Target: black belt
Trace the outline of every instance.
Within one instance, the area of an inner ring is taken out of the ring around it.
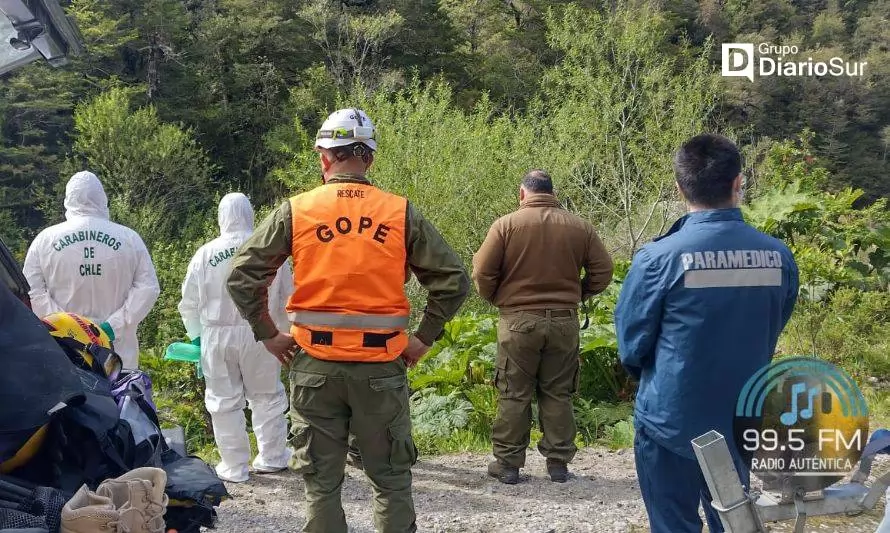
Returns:
[[[363,335],[363,341],[362,346],[366,348],[386,348],[386,344],[388,340],[399,335],[399,332],[383,333],[373,333],[365,332]],[[310,341],[312,345],[318,345],[329,346],[333,345],[333,340],[334,332],[330,331],[316,331],[310,330]]]

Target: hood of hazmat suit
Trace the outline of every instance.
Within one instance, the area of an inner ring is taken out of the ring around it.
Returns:
[[[243,193],[230,193],[223,197],[219,204],[218,213],[218,222],[220,230],[222,236],[237,234],[243,234],[248,237],[253,231],[254,227],[254,211],[248,198]]]
[[[253,231],[254,212],[249,200],[243,193],[231,193],[222,198],[217,212],[221,235],[200,248],[190,262],[182,288],[182,297],[179,308],[188,336],[192,339],[200,337],[202,371],[205,378],[205,404],[212,418],[214,435],[222,459],[215,472],[225,481],[238,482],[247,480],[250,449],[243,410],[246,401],[251,403],[252,426],[256,436],[259,452],[253,464],[257,470],[272,471],[286,467],[290,457],[285,441],[287,431],[284,413],[287,407],[287,400],[280,378],[280,364],[254,337],[250,326],[240,315],[227,291],[226,284],[232,259]],[[286,331],[289,327],[284,306],[292,291],[292,273],[286,262],[280,269],[269,290],[269,311],[279,328]]]
[[[105,219],[109,219],[108,199],[103,187],[96,175],[88,171],[82,171],[73,175],[66,185],[66,193],[64,204],[66,211],[66,221],[78,217],[93,217]]]
[[[138,368],[137,326],[147,315],[156,301],[160,290],[154,267],[147,249],[140,236],[132,230],[109,220],[108,201],[102,185],[94,174],[80,171],[68,181],[65,199],[66,221],[43,230],[29,246],[23,270],[29,284],[33,310],[39,317],[61,312],[71,312],[85,317],[98,324],[107,323],[114,332],[114,349],[121,357],[125,368]]]

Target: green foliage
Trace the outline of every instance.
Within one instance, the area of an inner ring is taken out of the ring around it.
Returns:
[[[471,194],[471,199],[492,200],[495,207],[479,216],[502,214],[514,203],[515,179],[531,165],[553,169],[567,203],[616,233],[614,249],[629,253],[655,233],[677,212],[670,180],[670,156],[681,138],[704,129],[744,130],[754,144],[761,138],[788,138],[805,126],[817,133],[812,146],[832,172],[831,189],[861,188],[869,200],[887,195],[887,140],[883,133],[890,123],[888,2],[827,3],[733,0],[607,2],[602,0],[493,2],[378,0],[359,7],[322,0],[273,1],[267,0],[106,0],[71,0],[67,13],[77,21],[89,52],[59,70],[38,62],[5,76],[0,87],[0,200],[26,239],[48,223],[60,220],[58,179],[72,170],[66,159],[77,154],[72,133],[75,107],[114,87],[138,88],[139,104],[151,103],[161,124],[174,124],[210,155],[212,184],[244,190],[262,204],[293,192],[282,187],[282,174],[305,144],[292,138],[294,116],[309,135],[337,102],[385,100],[415,85],[448,85],[449,94],[436,93],[461,112],[486,121],[505,115],[515,121],[515,129],[479,132],[496,135],[475,150],[476,136],[437,135],[409,163],[392,167],[413,174],[432,158],[429,146],[446,147],[453,161],[435,168],[434,181],[493,181],[490,194]],[[869,62],[864,79],[775,77],[752,83],[715,77],[720,55],[711,42],[765,42],[801,45],[801,55],[848,57]],[[295,160],[300,173],[316,174],[313,158]],[[132,145],[132,139],[114,137],[115,144]]]
[[[581,397],[575,400],[574,411],[577,425],[579,429],[579,435],[582,439],[582,443],[590,444],[599,442],[604,436],[608,437],[609,428],[632,416],[632,407],[628,404],[614,404],[603,402],[597,402]]]
[[[804,288],[804,297],[817,298],[826,290],[841,285],[865,289],[886,288],[890,280],[890,216],[885,198],[863,208],[856,208],[864,192],[847,188],[836,192],[824,192],[816,188],[826,180],[827,171],[818,164],[810,151],[806,133],[799,144],[789,141],[773,145],[761,174],[769,177],[758,180],[760,194],[745,210],[746,218],[756,227],[786,241],[793,252],[801,272],[801,283]]]
[[[805,131],[799,142],[789,141],[773,144],[756,178],[755,198],[745,209],[746,218],[758,228],[785,241],[792,251],[800,271],[801,290],[796,310],[780,341],[779,350],[785,354],[808,354],[817,355],[842,366],[861,381],[871,376],[886,376],[890,370],[890,329],[886,325],[890,316],[890,295],[887,291],[889,281],[890,218],[885,199],[860,208],[863,191],[848,189],[829,192],[818,189],[828,180],[828,172],[813,155],[809,142],[812,135]]]
[[[880,130],[889,123],[887,80],[890,75],[890,52],[885,45],[890,34],[886,17],[890,11],[887,2],[791,2],[787,0],[764,2],[735,0],[725,3],[724,14],[730,16],[732,28],[724,42],[746,42],[797,45],[801,53],[785,59],[799,61],[810,57],[818,61],[826,61],[832,57],[868,63],[861,77],[762,77],[754,84],[740,80],[728,79],[724,81],[728,115],[736,117],[736,123],[748,127],[752,135],[782,139],[794,136],[804,127],[817,133],[812,145],[831,173],[831,189],[851,187],[864,190],[869,201],[885,196],[890,190],[885,176],[887,167]]]
[[[106,191],[118,201],[112,204],[118,219],[149,236],[172,237],[195,208],[208,200],[208,180],[212,167],[204,151],[197,144],[191,132],[174,125],[161,123],[153,106],[130,110],[134,90],[115,88],[98,96],[90,102],[77,107],[74,118],[77,137],[74,147],[76,152],[101,178]]]
[[[473,443],[487,443],[497,411],[497,391],[493,385],[494,366],[497,353],[497,316],[471,313],[458,316],[447,325],[445,333],[420,363],[409,371],[409,381],[412,391],[412,418],[421,448],[431,453],[474,449]],[[611,321],[611,313],[604,310],[593,314],[591,327],[583,332],[581,342],[581,382],[575,405],[581,443],[596,444],[608,427],[625,419],[631,414],[629,404],[606,403],[628,398],[627,390],[628,384],[618,360],[614,328],[602,322]]]
[[[154,349],[155,353],[160,353],[171,342],[185,340],[185,333],[177,307],[181,297],[180,289],[185,276],[187,265],[200,243],[185,241],[181,243],[155,243],[150,250],[153,260],[161,289],[158,300],[145,320],[140,324],[139,337],[142,345]]]
[[[883,291],[863,291],[849,287],[842,287],[832,292],[822,300],[801,299],[793,317],[786,329],[781,346],[785,353],[817,355],[842,366],[861,381],[871,376],[882,377],[890,375],[890,294]]]
[[[357,85],[366,85],[374,87],[381,77],[385,57],[379,52],[402,31],[405,20],[401,14],[393,9],[381,9],[357,11],[349,10],[332,10],[328,1],[316,0],[306,3],[298,13],[311,29],[310,38],[325,57],[327,66],[337,85],[342,89],[349,89]]]
[[[3,236],[12,238],[12,227],[25,229],[20,237],[32,237],[42,221],[41,212],[42,204],[54,195],[54,189],[60,172],[68,142],[67,135],[71,127],[72,89],[68,84],[76,85],[76,78],[69,73],[59,73],[46,66],[34,66],[8,80],[4,79],[0,85],[0,162],[0,204],[8,214],[10,226]],[[51,220],[55,221],[61,218],[61,210],[57,210]]]
[[[498,393],[496,388],[487,384],[478,384],[467,389],[463,389],[463,393],[472,406],[468,428],[477,433],[483,435],[488,436],[497,413],[497,401]]]
[[[627,255],[632,254],[639,245],[662,231],[678,213],[671,169],[671,155],[682,141],[706,128],[718,99],[717,78],[708,62],[710,41],[698,52],[682,39],[671,45],[670,24],[664,13],[644,3],[640,5],[622,4],[615,9],[601,12],[570,5],[561,14],[548,16],[548,38],[552,48],[562,55],[561,61],[545,73],[541,104],[535,108],[536,119],[546,124],[539,135],[563,149],[551,149],[552,155],[539,158],[568,176],[566,185],[575,210],[606,228],[616,228],[607,237]]]
[[[872,427],[876,428],[881,427],[885,428],[890,426],[890,391],[886,390],[878,390],[867,386],[863,391],[869,410],[870,417],[872,420]]]
[[[425,389],[415,392],[411,397],[411,408],[414,431],[434,437],[447,437],[456,430],[466,428],[469,422],[473,406],[470,402],[463,398],[459,390],[454,390],[447,395],[436,394],[435,389]]]
[[[801,181],[795,181],[782,186],[778,186],[767,191],[751,204],[743,208],[748,222],[764,232],[781,235],[788,232],[792,224],[791,218],[808,211],[814,211],[818,209],[818,200],[811,195],[801,191]]]
[[[600,0],[491,2],[380,0],[360,8],[319,0],[195,0],[74,0],[68,9],[83,33],[89,53],[56,70],[38,62],[2,78],[0,103],[0,233],[20,257],[36,231],[61,219],[61,184],[73,171],[88,167],[98,173],[110,195],[114,218],[139,230],[150,247],[162,287],[159,301],[140,329],[145,361],[156,381],[165,421],[186,426],[192,448],[208,452],[209,430],[193,368],[159,360],[162,348],[184,335],[176,307],[185,266],[195,249],[215,232],[213,200],[233,188],[250,194],[258,211],[319,183],[318,159],[311,146],[319,122],[336,106],[363,106],[376,121],[380,145],[371,176],[381,187],[409,197],[468,264],[494,219],[516,209],[518,179],[533,166],[551,171],[564,206],[594,222],[617,259],[616,282],[592,303],[590,328],[582,333],[580,397],[576,403],[582,442],[625,445],[631,432],[626,405],[631,389],[618,360],[611,314],[630,255],[683,211],[672,186],[671,155],[686,137],[705,130],[739,131],[751,144],[752,198],[744,213],[754,225],[788,242],[798,261],[803,288],[801,302],[781,342],[782,352],[823,354],[860,376],[884,376],[888,371],[887,289],[890,284],[890,218],[887,214],[887,155],[890,150],[890,2],[830,3],[734,0],[604,2]],[[476,299],[410,376],[420,448],[448,452],[486,447],[498,393],[491,385],[496,349],[496,318]],[[839,55],[870,62],[863,80],[784,77],[749,81],[719,79],[717,42],[768,42],[797,45],[817,58]],[[414,281],[408,286],[413,303],[420,303],[423,292]]]
[[[468,388],[490,381],[494,366],[497,348],[496,317],[471,314],[457,317],[447,324],[443,336],[431,349],[423,360],[408,372],[411,388],[417,390],[433,387],[440,393],[445,393],[458,388]]]
[[[614,450],[632,448],[633,446],[635,432],[632,419],[627,419],[619,422],[614,425],[605,428],[605,434],[602,440],[606,446]]]
[[[491,444],[490,435],[476,432],[464,429],[465,430],[458,430],[444,438],[440,437],[436,437],[425,433],[415,433],[414,440],[419,452],[423,455],[434,455],[454,453],[471,452],[483,453],[491,450]]]
[[[370,176],[381,187],[407,196],[441,231],[448,242],[466,259],[474,253],[492,221],[516,208],[518,181],[529,168],[549,168],[566,206],[598,223],[615,247],[630,252],[641,242],[661,231],[677,210],[670,175],[670,153],[686,137],[702,128],[716,98],[716,86],[704,56],[685,51],[682,59],[672,60],[665,56],[646,57],[646,50],[656,50],[667,36],[658,26],[639,26],[644,20],[623,9],[608,16],[583,16],[569,7],[564,19],[548,18],[552,38],[566,58],[546,73],[548,84],[534,108],[523,114],[500,112],[491,100],[482,95],[468,112],[455,106],[454,88],[443,82],[422,83],[417,78],[404,89],[393,93],[378,91],[370,96],[360,90],[338,101],[337,105],[359,105],[376,119],[379,149]],[[289,159],[272,174],[292,190],[303,190],[318,183],[317,157],[312,151],[314,126],[307,128],[296,122],[297,135],[269,137],[278,152]],[[576,16],[590,26],[580,39]],[[694,95],[675,102],[671,93]],[[619,74],[630,67],[629,79]],[[613,61],[616,49],[623,55]],[[442,202],[443,197],[460,201]]]

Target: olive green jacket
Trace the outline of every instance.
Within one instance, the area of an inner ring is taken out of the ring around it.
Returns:
[[[406,212],[406,238],[407,266],[428,292],[427,305],[415,334],[425,345],[431,345],[442,333],[445,323],[457,313],[467,296],[469,289],[469,279],[461,260],[432,224],[409,203]],[[279,331],[269,314],[267,302],[268,288],[281,265],[292,255],[292,215],[290,202],[288,200],[270,214],[242,246],[233,260],[227,284],[228,291],[242,316],[250,325],[257,340],[273,338]],[[344,174],[331,177],[327,183],[346,182],[369,183],[363,176]]]

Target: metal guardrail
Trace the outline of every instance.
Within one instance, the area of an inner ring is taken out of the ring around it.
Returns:
[[[800,491],[791,491],[791,500],[775,497],[769,494],[746,493],[741,482],[724,437],[719,432],[711,431],[691,441],[694,451],[713,499],[712,505],[718,512],[727,533],[765,533],[767,529],[763,523],[795,519],[795,533],[803,533],[807,517],[840,514],[853,514],[872,509],[890,484],[890,471],[875,480],[870,486],[866,484],[871,468],[873,457],[864,457],[860,462],[849,483],[835,484],[817,493],[808,495]]]

